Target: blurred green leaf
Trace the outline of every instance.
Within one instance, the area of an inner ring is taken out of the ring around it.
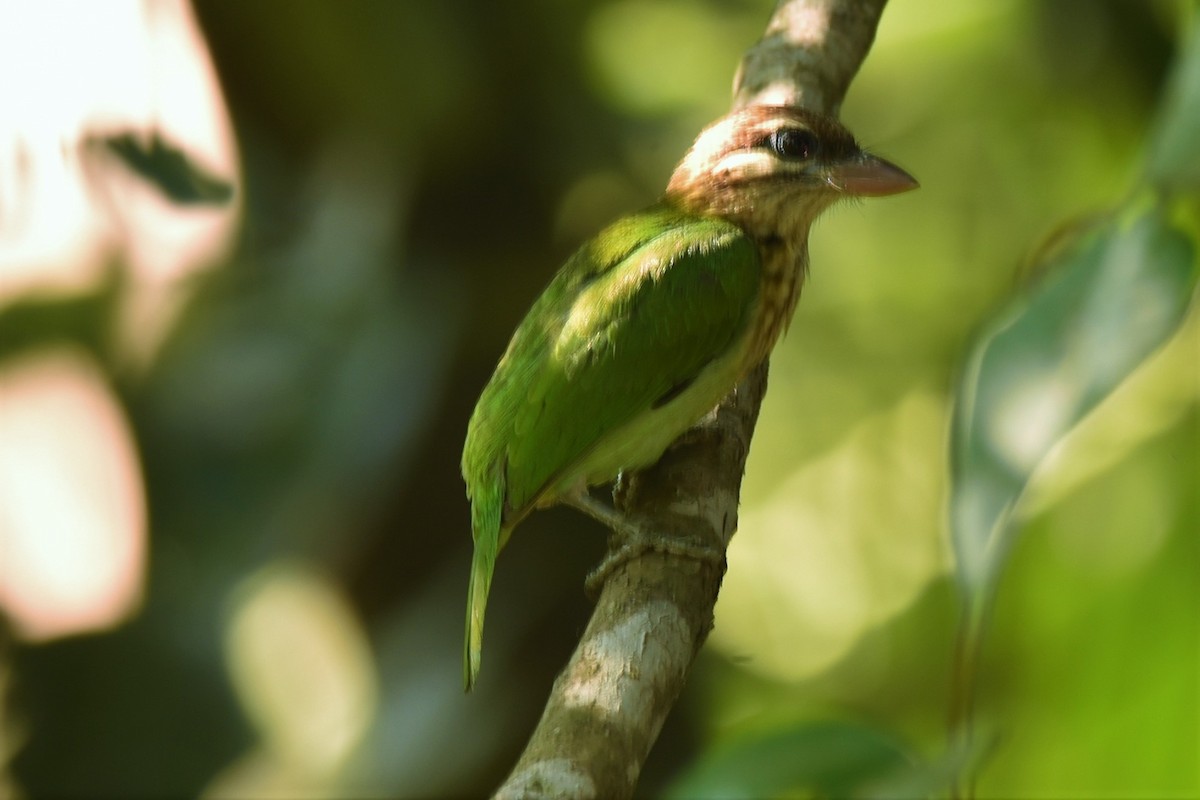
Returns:
[[[1187,414],[1042,513],[1021,523],[1023,540],[1006,565],[1002,591],[996,597],[979,696],[980,723],[999,735],[977,785],[979,797],[1200,798],[1200,681],[1200,621],[1195,610],[1200,607],[1200,497],[1195,480],[1200,471],[1200,406],[1193,401]],[[1191,340],[1191,376],[1178,376],[1194,381],[1200,339]]]
[[[92,138],[87,141],[88,148],[102,148],[115,156],[132,171],[153,185],[169,200],[180,205],[224,205],[232,199],[235,190],[231,181],[214,175],[199,165],[196,160],[156,132],[145,141],[135,133],[127,132],[118,135]]]
[[[30,294],[9,305],[0,308],[0,361],[27,349],[43,346],[50,342],[71,342],[104,359],[108,347],[113,310],[117,302],[121,278],[117,270],[110,270],[103,282],[95,291],[86,294],[62,296]]]
[[[1200,118],[1200,23],[1194,22],[1168,86],[1150,149],[1149,178],[1156,186],[1177,188],[1200,189]]]
[[[755,798],[808,796],[839,797],[872,795],[870,785],[911,769],[912,761],[902,746],[883,733],[870,728],[845,722],[825,721],[747,735],[717,749],[701,760],[669,790],[668,798]]]
[[[1196,277],[1193,241],[1172,224],[1162,203],[1136,206],[1104,222],[1083,227],[1051,256],[1043,281],[997,317],[978,339],[965,370],[954,421],[951,446],[953,487],[950,504],[950,523],[962,581],[970,591],[988,586],[998,570],[1007,544],[1009,515],[1041,460],[1066,434],[1177,329],[1184,316]]]

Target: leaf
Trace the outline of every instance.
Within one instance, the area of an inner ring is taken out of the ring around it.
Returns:
[[[80,295],[60,297],[50,294],[31,294],[0,308],[0,363],[22,351],[43,346],[53,342],[71,341],[104,361],[111,343],[112,318],[121,287],[119,276],[111,270],[95,291]]]
[[[1107,220],[1086,225],[1050,254],[1042,282],[993,320],[975,344],[963,376],[952,429],[950,523],[962,582],[972,591],[991,585],[1008,544],[1011,512],[1041,461],[1085,416],[1176,331],[1183,320],[1196,278],[1194,243],[1170,221],[1166,208],[1159,202],[1137,205]]]
[[[167,141],[157,132],[151,135],[147,143],[131,132],[112,136],[90,138],[87,142],[88,148],[103,148],[123,162],[127,167],[159,189],[170,200],[181,205],[224,205],[233,198],[234,188],[230,181],[213,175],[198,164],[195,159]]]
[[[714,751],[698,763],[671,788],[666,797],[678,800],[698,798],[761,798],[817,795],[833,797],[862,796],[870,794],[869,785],[910,770],[912,761],[901,746],[883,733],[866,727],[844,722],[824,721],[750,734]]]
[[[1183,47],[1167,89],[1149,149],[1148,175],[1152,183],[1163,188],[1185,188],[1191,191],[1200,191],[1200,123],[1200,17],[1192,23],[1190,35]]]

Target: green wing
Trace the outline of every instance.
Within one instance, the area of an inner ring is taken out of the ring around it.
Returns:
[[[617,221],[569,260],[523,321],[482,397],[468,432],[467,453],[476,439],[487,437],[486,472],[501,479],[504,490],[504,525],[512,526],[565,474],[613,431],[685,388],[705,367],[727,351],[746,329],[759,286],[760,264],[756,246],[739,228],[722,220],[689,216],[663,206]],[[465,452],[464,472],[471,478]]]
[[[619,220],[583,247],[566,263],[523,320],[481,396],[469,425],[461,464],[471,504],[474,551],[468,592],[463,681],[469,691],[480,669],[484,617],[495,561],[514,525],[557,483],[575,472],[589,454],[603,450],[608,435],[684,390],[706,366],[727,353],[746,329],[758,291],[761,270],[757,249],[739,228],[721,220],[692,217],[662,206]]]

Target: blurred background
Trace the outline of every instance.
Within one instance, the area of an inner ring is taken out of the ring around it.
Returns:
[[[570,510],[540,511],[523,524],[497,565],[480,686],[464,696],[459,662],[471,534],[458,464],[467,418],[512,329],[569,252],[614,217],[652,202],[698,129],[728,109],[732,73],[769,18],[772,0],[581,0],[547,3],[110,0],[96,3],[1,1],[0,20],[0,796],[482,796],[514,763],[590,613],[582,579],[604,552],[604,531]],[[945,524],[946,443],[954,383],[972,333],[1019,286],[1022,260],[1063,221],[1121,200],[1131,183],[1192,4],[1170,0],[895,0],[841,116],[866,145],[917,175],[920,192],[838,208],[817,223],[810,280],[789,333],[777,350],[743,489],[743,509],[712,634],[643,774],[642,791],[657,795],[720,749],[782,726],[831,721],[881,733],[907,752],[934,759],[943,748],[956,604]],[[1076,431],[1041,475],[1001,586],[983,659],[978,715],[995,737],[978,785],[981,796],[1195,796],[1200,790],[1199,326],[1195,317]]]

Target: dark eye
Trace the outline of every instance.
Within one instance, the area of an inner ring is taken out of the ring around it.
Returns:
[[[805,129],[783,128],[772,133],[767,139],[766,143],[775,153],[784,158],[795,159],[808,159],[814,157],[818,149],[818,141],[813,133]]]

